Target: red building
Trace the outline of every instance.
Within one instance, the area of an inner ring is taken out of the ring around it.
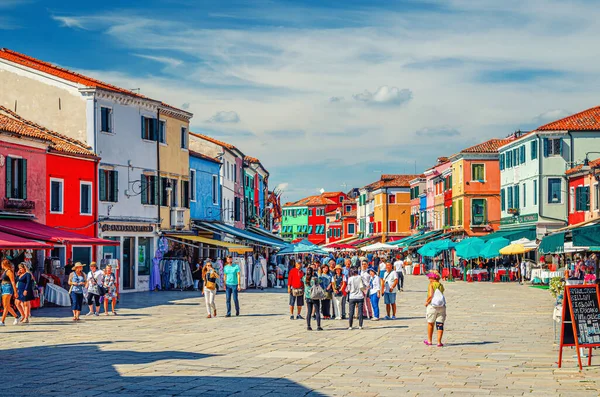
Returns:
[[[357,218],[356,201],[346,201],[339,210],[341,214],[340,218],[342,223],[343,239],[348,239],[356,236],[357,232]]]
[[[453,213],[452,198],[452,168],[450,168],[443,173],[443,190],[444,198],[444,227],[450,227],[453,225],[453,221],[452,217]]]
[[[336,242],[342,240],[343,236],[342,224],[341,217],[341,212],[337,209],[336,209],[326,213],[326,243],[328,244]]]
[[[600,168],[600,158],[589,162],[588,166],[579,165],[566,171],[566,175],[568,180],[568,224],[573,225],[600,218],[600,184],[596,178],[598,168]]]

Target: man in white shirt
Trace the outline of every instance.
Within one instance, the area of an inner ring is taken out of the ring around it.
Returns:
[[[386,312],[387,314],[385,318],[386,320],[390,320],[390,310],[392,313],[391,319],[394,320],[396,319],[396,297],[398,282],[399,281],[396,273],[391,262],[387,261],[386,266],[385,272],[381,280],[381,293],[384,297],[384,302],[386,306]]]
[[[371,280],[371,276],[369,272],[368,262],[364,260],[361,264],[360,276],[363,280],[364,286],[370,286]],[[374,315],[372,306],[368,291],[364,295],[363,315],[369,319],[373,318]]]
[[[400,284],[399,290],[403,292],[404,276],[404,263],[402,254],[397,255],[397,259],[394,263],[394,268],[397,274],[397,276],[399,280],[399,286]]]

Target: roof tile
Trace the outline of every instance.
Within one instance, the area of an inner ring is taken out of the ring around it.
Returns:
[[[600,130],[600,105],[586,110],[544,125],[537,128],[538,131],[595,131]]]
[[[461,153],[498,153],[498,148],[511,142],[514,138],[497,139],[495,138],[487,141],[470,147],[461,151]]]

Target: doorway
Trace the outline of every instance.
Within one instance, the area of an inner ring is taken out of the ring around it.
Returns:
[[[123,251],[122,270],[122,279],[123,283],[122,288],[125,289],[135,289],[135,237],[123,237],[123,243],[122,247]]]

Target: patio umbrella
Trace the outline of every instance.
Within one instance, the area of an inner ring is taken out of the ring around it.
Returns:
[[[456,244],[455,248],[457,256],[467,260],[477,258],[481,256],[481,252],[485,245],[484,241],[476,237],[472,237],[464,240],[457,244]]]
[[[533,250],[536,248],[528,248],[526,247],[522,244],[513,243],[503,248],[498,252],[502,255],[520,255]]]
[[[524,246],[527,249],[535,249],[539,246],[538,245],[535,241],[530,240],[526,238],[522,238],[511,242],[515,244],[520,244]]]
[[[498,237],[487,241],[485,245],[480,254],[485,259],[495,258],[500,256],[500,249],[510,245],[510,240],[502,237]]]
[[[449,239],[439,240],[430,242],[426,244],[417,251],[421,255],[425,257],[434,257],[438,255],[443,251],[451,249],[455,247],[456,243]]]
[[[361,248],[362,251],[372,252],[373,251],[388,250],[397,249],[397,247],[395,246],[383,243],[376,243],[371,245],[364,247]]]
[[[304,239],[299,242],[291,245],[281,250],[276,254],[280,255],[284,255],[306,253],[320,254],[324,255],[329,253],[320,247],[312,243],[306,239]]]

